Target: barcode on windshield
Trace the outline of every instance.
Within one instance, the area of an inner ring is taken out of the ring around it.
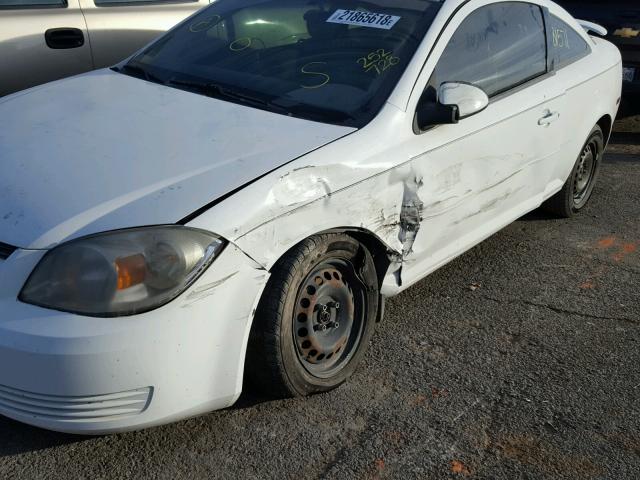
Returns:
[[[391,29],[401,17],[392,15],[353,10],[338,9],[326,20],[330,23],[335,23],[353,25],[363,26],[382,29]]]

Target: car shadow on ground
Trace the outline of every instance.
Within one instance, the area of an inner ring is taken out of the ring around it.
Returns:
[[[636,95],[631,96],[627,95],[623,96],[623,100],[620,106],[618,114],[617,119],[622,119],[640,114],[640,97]]]
[[[236,403],[228,408],[232,410],[239,410],[256,406],[260,404],[267,403],[278,400],[274,398],[267,396],[256,391],[255,387],[249,387],[243,391]]]
[[[518,221],[532,222],[543,221],[557,220],[561,220],[561,218],[545,211],[544,209],[540,208],[532,211],[519,218]]]
[[[26,425],[12,420],[5,417],[0,416],[0,458],[2,457],[25,453],[81,442],[92,437],[80,436],[49,431]]]
[[[603,161],[607,163],[636,163],[640,162],[640,131],[614,131],[609,141]],[[640,123],[637,127],[640,128]]]
[[[609,144],[612,145],[619,145],[636,146],[640,145],[640,132],[614,132],[611,137]]]

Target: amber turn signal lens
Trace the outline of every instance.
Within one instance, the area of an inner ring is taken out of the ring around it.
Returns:
[[[144,282],[147,270],[145,257],[141,253],[126,257],[120,257],[115,260],[115,264],[117,275],[117,290],[123,290]]]

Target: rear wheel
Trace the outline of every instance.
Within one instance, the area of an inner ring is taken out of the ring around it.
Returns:
[[[275,266],[257,310],[247,353],[247,377],[266,393],[281,397],[304,395],[330,390],[340,385],[352,374],[363,356],[374,330],[379,298],[377,277],[372,257],[366,248],[350,236],[343,234],[325,234],[308,238],[289,251]]]
[[[591,132],[579,156],[569,177],[561,190],[543,204],[543,208],[562,217],[569,218],[575,215],[586,205],[592,194],[594,186],[598,176],[604,150],[604,138],[601,128],[596,125]]]

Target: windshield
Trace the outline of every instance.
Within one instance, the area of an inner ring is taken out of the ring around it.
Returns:
[[[163,84],[280,113],[328,123],[360,127],[369,122],[378,112],[390,94],[441,6],[441,0],[375,0],[366,2],[347,0],[219,0],[167,34],[129,62],[119,71]]]

